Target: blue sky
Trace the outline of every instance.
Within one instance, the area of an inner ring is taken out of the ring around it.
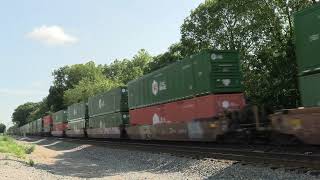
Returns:
[[[0,20],[1,24],[0,33],[0,74],[1,78],[0,89],[0,122],[11,125],[11,114],[18,105],[30,101],[37,102],[47,95],[49,87],[52,82],[51,72],[60,66],[86,62],[92,60],[100,64],[106,64],[117,58],[130,58],[142,47],[154,55],[165,51],[170,44],[180,41],[180,27],[185,17],[204,0],[161,0],[156,1],[144,0],[57,0],[53,1],[45,0],[11,0],[0,2]]]

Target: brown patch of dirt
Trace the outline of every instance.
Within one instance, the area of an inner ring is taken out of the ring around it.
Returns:
[[[54,164],[58,159],[55,158],[62,153],[57,151],[52,150],[38,145],[35,145],[35,149],[28,157],[38,163],[47,164]]]

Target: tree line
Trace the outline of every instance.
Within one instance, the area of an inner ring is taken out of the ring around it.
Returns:
[[[189,16],[185,18],[180,30],[181,36],[180,41],[170,46],[166,52],[155,56],[150,55],[146,50],[142,49],[137,52],[135,56],[129,59],[116,59],[110,64],[98,65],[91,61],[87,63],[61,67],[52,73],[53,81],[48,94],[41,102],[28,102],[17,107],[12,115],[12,120],[15,125],[19,126],[48,114],[63,109],[72,104],[86,99],[95,94],[122,85],[145,74],[155,70],[205,49],[230,50],[238,50],[241,55],[241,65],[244,81],[245,93],[252,103],[268,106],[274,109],[295,107],[300,105],[297,76],[297,67],[294,48],[293,13],[312,5],[313,1],[307,0],[263,0],[259,1],[253,0],[207,0],[190,12]]]

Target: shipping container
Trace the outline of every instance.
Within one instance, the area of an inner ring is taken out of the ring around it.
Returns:
[[[30,130],[29,129],[29,124],[26,124],[20,127],[21,132],[22,133],[20,134],[24,136],[29,135]]]
[[[123,128],[129,123],[129,116],[128,112],[119,112],[115,113],[112,113],[94,116],[89,117],[88,130],[87,128],[88,137],[99,138],[120,138],[122,135]]]
[[[294,17],[296,53],[298,66],[299,74],[302,75],[313,73],[320,72],[320,60],[319,62],[320,54],[319,48],[320,46],[320,23],[319,19],[320,15],[320,3],[309,8],[303,10],[299,12],[295,13]]]
[[[209,95],[205,96],[197,97],[190,99],[172,102],[164,104],[147,107],[131,110],[129,111],[130,115],[130,125],[134,126],[137,125],[150,125],[166,123],[181,123],[193,121],[198,120],[208,120],[218,116],[226,110],[239,110],[245,106],[245,101],[244,96],[241,92],[237,94]]]
[[[36,126],[36,133],[35,131],[36,135],[42,135],[42,131],[43,125],[41,117],[39,120],[38,118],[35,122]]]
[[[66,130],[68,126],[67,117],[67,112],[63,110],[60,110],[52,115],[53,123],[53,128],[51,134],[54,136],[60,136],[58,137],[64,136]]]
[[[31,136],[32,135],[36,135],[37,129],[37,125],[36,121],[32,121],[28,123],[31,124],[29,126]]]
[[[128,111],[128,99],[127,88],[125,87],[120,87],[111,90],[107,92],[102,93],[89,98],[88,102],[89,112],[89,116],[103,115],[105,114],[119,112],[124,112]]]
[[[242,83],[241,81],[242,77],[240,71],[240,60],[238,52],[232,51],[219,51],[207,50],[195,55],[193,55],[182,60],[167,66],[128,83],[129,108],[133,109],[185,99],[210,94],[217,94],[242,92]]]
[[[84,137],[85,135],[85,127],[87,115],[87,106],[85,102],[79,102],[81,103],[76,103],[68,107],[67,114],[68,128],[66,132],[66,135],[69,137]]]
[[[41,119],[43,119],[43,134],[47,136],[48,134],[49,136],[52,130],[53,123],[52,116],[50,115],[46,116],[45,116]]]
[[[315,74],[299,77],[300,92],[302,103],[303,106],[308,107],[316,106],[320,106],[320,73],[316,73],[318,74]]]

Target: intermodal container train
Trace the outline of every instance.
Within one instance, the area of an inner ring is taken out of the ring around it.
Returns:
[[[295,14],[295,32],[297,61],[299,74],[299,85],[303,108],[283,110],[273,114],[265,118],[257,108],[252,108],[246,103],[243,91],[239,52],[232,51],[205,50],[197,54],[190,56],[129,82],[126,86],[116,88],[89,98],[87,102],[82,102],[71,105],[68,109],[59,111],[43,118],[29,123],[20,127],[20,133],[26,135],[45,135],[75,137],[103,138],[182,141],[217,141],[230,139],[237,142],[239,138],[247,140],[255,137],[259,138],[263,137],[267,140],[284,137],[285,141],[297,140],[304,143],[320,145],[320,106],[320,63],[319,58],[320,38],[319,27],[320,5],[316,5]],[[268,122],[262,123],[262,119]]]

